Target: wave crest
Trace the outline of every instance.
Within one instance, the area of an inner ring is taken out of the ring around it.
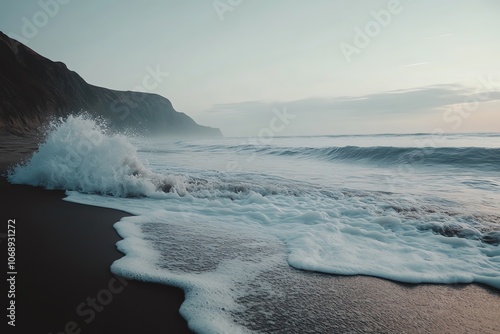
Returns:
[[[52,121],[47,129],[45,139],[38,149],[29,160],[14,167],[8,174],[8,180],[15,184],[26,184],[53,189],[73,190],[88,193],[96,193],[122,197],[131,196],[146,196],[167,187],[163,176],[154,173],[143,165],[137,156],[137,150],[124,135],[109,133],[104,123],[94,119],[87,115],[78,115]]]
[[[459,168],[471,168],[486,171],[500,171],[500,148],[472,147],[411,147],[377,146],[364,147],[356,146],[312,147],[292,147],[257,145],[240,145],[224,146],[220,145],[204,146],[185,144],[192,151],[203,151],[209,149],[216,151],[223,149],[232,150],[242,153],[253,153],[300,158],[310,158],[333,162],[362,163],[375,166],[414,165],[441,166]]]

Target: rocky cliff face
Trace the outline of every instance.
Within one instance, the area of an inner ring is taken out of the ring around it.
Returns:
[[[55,62],[43,57],[24,45],[12,39],[0,32],[0,133],[10,133],[20,135],[27,135],[35,133],[52,117],[62,117],[84,111],[107,120],[112,128],[119,130],[125,129],[147,134],[155,134],[177,136],[222,136],[219,129],[199,125],[187,115],[176,111],[169,100],[159,95],[139,92],[117,91],[94,86],[87,83],[76,73],[69,70],[62,62]]]

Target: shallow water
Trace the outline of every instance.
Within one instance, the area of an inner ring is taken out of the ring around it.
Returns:
[[[253,145],[245,138],[175,141],[158,138],[132,138],[110,134],[93,120],[82,117],[72,117],[53,125],[45,143],[25,166],[20,166],[10,174],[9,181],[68,190],[68,201],[122,209],[137,216],[123,219],[115,225],[123,239],[117,246],[127,255],[113,264],[112,271],[127,277],[179,286],[188,292],[181,311],[194,330],[207,333],[276,331],[281,332],[327,332],[348,326],[350,315],[336,314],[334,323],[328,319],[338,301],[346,302],[324,274],[367,275],[409,283],[483,283],[500,289],[500,135],[484,134],[433,136],[424,134],[402,135],[302,137],[274,138],[265,145]],[[367,315],[367,327],[377,328],[375,322]]]

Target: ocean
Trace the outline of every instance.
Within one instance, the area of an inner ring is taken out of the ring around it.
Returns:
[[[480,283],[500,289],[500,134],[419,134],[351,135],[296,137],[192,139],[151,138],[113,133],[98,122],[86,116],[71,116],[65,120],[54,121],[47,130],[46,138],[32,158],[9,172],[9,182],[66,190],[66,201],[124,210],[136,216],[124,218],[114,226],[123,239],[116,246],[126,255],[112,264],[112,272],[128,278],[177,286],[186,291],[186,299],[180,311],[194,331],[204,333],[252,333],[266,331],[307,333],[329,330],[328,306],[336,292],[328,282],[332,275],[367,275],[405,283]]]

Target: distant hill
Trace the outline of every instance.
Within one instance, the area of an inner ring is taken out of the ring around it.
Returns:
[[[8,133],[26,136],[35,133],[53,116],[65,116],[83,111],[107,119],[111,127],[118,130],[127,129],[146,134],[161,134],[180,137],[185,136],[222,136],[219,129],[199,125],[186,114],[176,111],[169,100],[156,94],[126,91],[117,91],[90,85],[75,72],[68,69],[64,63],[51,61],[22,44],[0,32],[0,133]]]

